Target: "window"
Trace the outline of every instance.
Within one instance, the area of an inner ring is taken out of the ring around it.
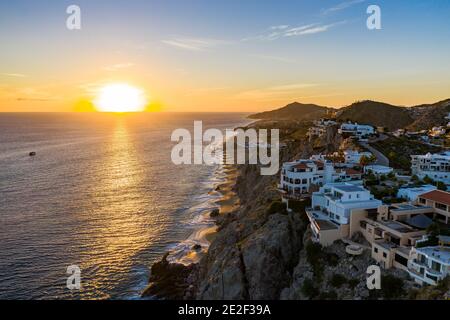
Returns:
[[[440,272],[441,264],[435,261],[432,261],[432,263],[431,268],[436,271]]]
[[[435,203],[435,208],[443,210],[447,210],[447,206],[443,204],[439,203]]]
[[[428,278],[434,281],[437,281],[439,279],[435,276],[433,276],[427,273],[426,276]]]
[[[386,252],[383,252],[383,258],[387,258],[387,256]]]
[[[378,253],[378,248],[376,247],[374,247],[374,252],[377,253]]]
[[[394,260],[404,266],[407,266],[408,260],[408,259],[404,257],[399,255],[400,254],[395,254]]]

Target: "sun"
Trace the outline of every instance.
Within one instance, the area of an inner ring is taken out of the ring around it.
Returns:
[[[116,112],[120,113],[127,112],[140,112],[144,111],[147,104],[147,99],[143,90],[124,83],[115,83],[113,84],[109,84],[104,86],[99,89],[97,96],[93,102],[96,108],[99,112]]]

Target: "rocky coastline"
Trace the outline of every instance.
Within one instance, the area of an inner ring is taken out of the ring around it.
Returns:
[[[345,252],[345,244],[339,241],[326,249],[311,243],[307,219],[303,208],[308,204],[300,205],[297,209],[288,212],[282,204],[277,187],[279,176],[261,176],[258,165],[240,165],[230,168],[226,186],[218,187],[234,194],[231,198],[224,197],[220,211],[212,214],[218,226],[207,252],[197,264],[186,266],[167,263],[165,257],[153,266],[149,285],[143,295],[165,299],[228,300],[257,299],[329,299],[333,300],[350,299],[354,300],[369,299],[413,299],[430,295],[417,287],[407,277],[405,272],[394,270],[385,271],[382,280],[384,290],[368,291],[366,284],[366,274],[367,266],[373,263],[368,252],[357,258],[349,257]],[[332,151],[344,143],[331,132],[327,134],[324,141],[309,141],[305,139],[289,140],[294,135],[288,129],[283,132],[286,145],[280,152],[280,162],[289,161],[295,158],[308,157],[317,150]],[[254,126],[268,125],[255,122]],[[271,122],[275,127],[280,124]]]

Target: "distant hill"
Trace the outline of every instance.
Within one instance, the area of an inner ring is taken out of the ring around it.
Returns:
[[[385,103],[367,100],[354,103],[347,107],[341,109],[337,115],[338,120],[345,121],[351,121],[363,124],[369,124],[375,126],[386,127],[391,130],[403,128],[413,123],[414,121],[408,109],[408,108],[396,106]]]
[[[272,111],[268,111],[251,115],[249,117],[250,119],[279,120],[315,120],[325,116],[330,108],[317,105],[313,104],[303,104],[298,102],[294,102],[283,107]]]
[[[445,125],[449,120],[445,118],[450,112],[450,98],[436,103],[407,107],[397,106],[381,102],[368,100],[356,102],[348,106],[338,110],[314,104],[304,104],[296,102],[275,110],[254,114],[248,117],[252,119],[271,120],[305,120],[307,121],[319,119],[325,117],[332,112],[336,114],[337,120],[344,122],[349,121],[376,126],[385,127],[392,131],[393,130],[403,128],[414,131],[418,130],[429,129],[434,126]]]
[[[413,130],[423,130],[428,129],[434,126],[446,125],[449,120],[446,118],[450,112],[450,98],[433,104],[429,104],[421,105],[409,108],[410,113],[414,119],[413,123],[408,126],[408,129]]]

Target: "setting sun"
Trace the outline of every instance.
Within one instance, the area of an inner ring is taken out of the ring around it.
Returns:
[[[123,83],[117,83],[104,86],[99,91],[94,103],[97,110],[101,112],[139,112],[144,111],[147,103],[147,99],[143,90]]]

